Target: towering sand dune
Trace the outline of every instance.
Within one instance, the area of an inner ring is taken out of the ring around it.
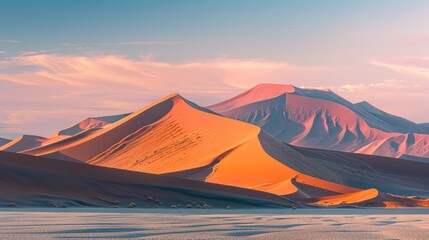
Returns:
[[[86,131],[61,141],[25,152],[26,154],[41,155],[77,160],[96,165],[158,174],[173,173],[179,173],[187,177],[204,181],[259,190],[282,195],[293,194],[303,194],[291,182],[292,178],[301,183],[305,181],[311,184],[335,193],[346,193],[356,191],[356,189],[324,181],[299,172],[292,168],[303,169],[308,172],[316,172],[310,167],[300,166],[300,155],[277,141],[269,135],[262,133],[259,127],[226,118],[215,114],[184,99],[176,94],[164,98],[159,101],[116,122],[107,128],[93,132]],[[277,159],[266,152],[262,147],[262,142],[276,145],[272,150]],[[188,175],[188,170],[194,170],[195,174]]]
[[[341,203],[357,204],[361,198],[361,204],[379,204],[386,199],[393,204],[397,200],[389,198],[376,190],[377,194],[360,194],[364,191],[375,187],[381,191],[388,190],[399,195],[408,186],[413,186],[413,193],[426,194],[427,188],[420,186],[420,179],[399,175],[397,182],[393,181],[391,176],[380,171],[364,168],[368,165],[351,162],[342,162],[343,157],[335,158],[337,162],[329,162],[322,155],[321,159],[306,156],[307,152],[284,144],[254,125],[226,118],[186,100],[177,94],[173,94],[127,116],[105,128],[85,131],[58,142],[25,152],[28,154],[49,156],[80,161],[94,165],[166,175],[251,189],[287,196],[296,200],[319,204],[322,197],[333,196],[337,199],[352,197],[353,201],[339,201]],[[363,167],[362,172],[368,173],[372,178],[353,171],[355,165]],[[377,184],[370,184],[375,180]],[[367,196],[378,195],[373,198]],[[334,204],[338,201],[330,201]],[[363,184],[359,185],[360,180]]]
[[[125,207],[132,202],[136,203],[137,207],[154,207],[158,206],[169,208],[171,204],[186,206],[191,203],[194,208],[203,201],[213,207],[224,208],[229,205],[235,208],[246,207],[286,207],[299,206],[299,204],[287,199],[266,193],[231,187],[201,182],[142,173],[132,172],[50,159],[7,152],[0,152],[0,206],[6,206],[12,202],[18,206],[56,207],[69,206],[94,206],[113,207],[116,200],[120,201],[120,206]]]
[[[280,140],[284,142],[299,146],[379,155],[393,157],[399,157],[406,155],[429,158],[429,130],[423,126],[401,118],[386,113],[365,102],[353,104],[330,91],[302,89],[289,85],[267,84],[260,84],[240,95],[224,102],[208,107],[212,110],[228,117],[257,125]]]
[[[17,152],[19,152],[38,147],[42,145],[42,144],[46,139],[46,138],[38,136],[30,135],[23,135],[15,139],[0,147],[0,151]]]
[[[3,138],[0,137],[0,147],[10,142],[11,140]]]

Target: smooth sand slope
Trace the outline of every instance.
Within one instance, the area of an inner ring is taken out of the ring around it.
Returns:
[[[46,139],[46,138],[38,136],[30,135],[23,135],[15,139],[0,147],[0,151],[17,152],[19,152],[34,148],[41,146]]]
[[[298,146],[353,152],[394,157],[399,157],[406,155],[429,158],[429,129],[423,126],[399,117],[391,115],[380,110],[365,102],[353,104],[330,91],[307,89],[301,89],[290,85],[268,84],[260,84],[244,93],[226,101],[209,107],[208,108],[225,116],[257,125],[280,140]]]
[[[407,184],[414,184],[414,178],[403,178],[395,187],[381,183],[392,178],[381,173],[376,179],[381,184],[352,184],[360,181],[356,177],[363,177],[358,174],[353,174],[353,165],[337,161],[338,166],[334,167],[324,161],[317,162],[292,147],[282,143],[256,126],[223,117],[184,99],[176,93],[162,99],[104,128],[84,131],[66,139],[25,152],[26,154],[43,155],[84,162],[95,165],[171,176],[246,188],[287,196],[300,201],[321,204],[320,197],[337,195],[337,198],[348,198],[350,194],[356,194],[352,201],[337,201],[336,204],[352,204],[386,206],[381,202],[397,202],[397,198],[384,194],[384,188],[396,194],[405,189]],[[374,187],[381,191],[374,195],[359,194]],[[413,193],[426,193],[426,188],[422,188],[416,184]],[[364,183],[375,181],[370,177],[365,177]],[[425,204],[410,203],[406,206],[420,206]]]
[[[44,158],[6,152],[0,152],[0,206],[10,206],[11,202],[17,206],[60,207],[85,206],[114,207],[114,201],[120,201],[119,207],[125,207],[133,201],[138,207],[155,207],[170,208],[171,204],[184,207],[188,205],[194,208],[205,203],[215,208],[224,208],[229,205],[234,208],[250,207],[290,207],[299,205],[292,201],[271,194],[202,182],[156,175],[126,171]]]

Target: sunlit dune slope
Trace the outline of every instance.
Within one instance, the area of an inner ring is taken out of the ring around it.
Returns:
[[[143,173],[131,172],[121,170],[88,165],[7,152],[0,152],[0,207],[14,202],[18,207],[25,206],[49,207],[76,206],[94,206],[113,207],[115,201],[120,201],[119,207],[125,207],[132,202],[136,203],[137,207],[163,207],[170,208],[170,204],[195,207],[203,202],[217,208],[225,208],[228,204],[234,208],[247,207],[284,207],[299,206],[299,204],[287,199],[270,194],[256,191],[201,182]]]
[[[417,124],[402,118],[391,115],[380,110],[365,102],[353,104],[330,91],[298,88],[290,85],[268,84],[261,84],[240,95],[224,102],[208,107],[210,109],[228,117],[257,125],[280,140],[298,146],[354,152],[394,157],[399,157],[407,155],[429,158],[429,130],[422,125]]]
[[[54,156],[55,158],[66,159],[73,159],[85,162],[105,151],[110,147],[141,128],[146,125],[152,124],[161,118],[170,110],[173,105],[169,98],[171,97],[166,97],[166,98],[152,104],[115,122],[108,127],[101,129],[95,128],[84,131],[63,140],[28,151],[22,153],[39,156]]]

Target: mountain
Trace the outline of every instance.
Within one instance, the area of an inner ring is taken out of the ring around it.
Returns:
[[[0,137],[0,147],[10,142],[11,140],[3,138]]]
[[[189,205],[196,207],[205,203],[214,208],[224,208],[229,205],[234,208],[271,207],[291,207],[300,205],[290,200],[267,193],[195,181],[142,173],[131,172],[76,163],[6,152],[0,152],[0,206],[6,206],[12,203],[19,207],[25,206],[40,207],[68,207],[79,206],[114,207],[115,201],[119,201],[119,207],[126,207],[133,201],[137,207],[164,207],[168,208],[172,205],[185,207]]]
[[[267,84],[261,84],[231,99],[208,107],[212,110],[227,117],[256,125],[260,127],[281,141],[298,146],[371,154],[393,157],[399,157],[406,155],[429,158],[429,130],[420,125],[384,112],[365,102],[353,104],[328,90],[304,89],[298,88],[291,85]]]
[[[17,152],[23,151],[41,146],[42,144],[46,139],[46,138],[38,136],[30,135],[23,135],[15,139],[0,147],[0,151]]]
[[[399,202],[398,198],[373,188],[389,186],[390,177],[384,175],[377,178],[380,185],[367,185],[350,184],[363,174],[350,174],[353,165],[342,165],[340,160],[336,169],[324,161],[315,161],[291,146],[284,144],[257,126],[224,117],[210,110],[201,107],[183,98],[177,94],[172,94],[101,129],[84,131],[61,141],[23,152],[27,154],[84,162],[92,165],[164,175],[256,190],[284,196],[300,201],[322,205],[355,204],[385,206],[382,202]],[[393,193],[401,192],[403,185],[398,183],[396,189],[392,186],[385,188]],[[426,193],[426,187],[415,184],[416,191]],[[416,179],[404,178],[406,185]],[[336,200],[321,200],[328,196],[335,197]],[[420,203],[409,204],[415,206],[423,206],[426,202]],[[348,200],[337,201],[343,198]],[[370,177],[368,183],[372,182]]]

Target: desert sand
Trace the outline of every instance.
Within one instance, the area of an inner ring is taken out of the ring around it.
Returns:
[[[71,238],[140,239],[214,239],[301,239],[392,239],[421,240],[426,239],[429,234],[429,216],[427,211],[421,210],[405,211],[397,210],[381,211],[376,209],[302,210],[231,210],[227,211],[211,210],[188,210],[174,209],[170,210],[124,209],[89,209],[81,210],[57,209],[50,211],[35,209],[24,209],[6,210],[2,209],[0,213],[0,239],[48,239]]]

